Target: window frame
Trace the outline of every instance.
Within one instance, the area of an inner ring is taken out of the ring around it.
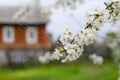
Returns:
[[[4,43],[13,43],[15,41],[15,30],[13,26],[4,26],[2,27],[2,40]],[[9,34],[8,34],[9,33]],[[8,36],[9,35],[9,36]]]
[[[28,26],[27,28],[26,26],[26,33],[25,31],[26,35],[26,42],[29,44],[34,44],[38,42],[38,34],[37,27],[32,26]],[[33,40],[31,37],[31,33],[34,33],[32,34]]]

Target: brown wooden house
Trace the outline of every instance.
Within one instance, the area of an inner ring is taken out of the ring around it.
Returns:
[[[35,58],[36,57],[40,54],[41,54],[41,47],[48,47],[50,44],[49,39],[48,41],[47,35],[45,30],[45,26],[48,21],[49,21],[48,16],[49,15],[41,14],[39,10],[32,8],[34,9],[30,12],[24,17],[19,20],[15,20],[13,17],[15,14],[21,7],[0,7],[0,56],[2,55],[3,57],[1,58],[7,58],[5,59],[0,59],[1,60],[6,60],[7,62],[9,61],[13,63],[24,63],[29,60],[27,59],[33,57],[33,54]]]

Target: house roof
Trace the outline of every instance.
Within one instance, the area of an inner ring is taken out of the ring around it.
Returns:
[[[15,6],[10,6],[6,7],[0,6],[0,25],[32,25],[30,26],[34,25],[38,25],[47,23],[49,21],[48,16],[47,14],[44,14],[40,12],[41,11],[36,8],[30,8],[33,9],[29,11],[25,16],[26,17],[23,17],[19,20],[14,19],[13,16],[22,8],[27,8],[25,7],[16,6],[14,7]]]

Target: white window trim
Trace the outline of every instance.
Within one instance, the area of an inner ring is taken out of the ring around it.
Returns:
[[[2,31],[2,38],[4,43],[13,43],[15,40],[15,34],[14,27],[10,26],[3,26]],[[10,35],[9,39],[7,36],[8,36],[7,32],[9,29],[10,33],[9,35]]]
[[[33,44],[37,43],[38,39],[38,34],[37,27],[27,27],[26,30],[26,42],[29,44]],[[31,34],[30,34],[32,31],[34,39],[33,37],[31,40]]]

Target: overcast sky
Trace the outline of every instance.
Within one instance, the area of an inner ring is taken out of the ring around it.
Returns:
[[[99,6],[103,7],[103,2],[107,0],[85,0],[87,1],[83,4],[80,4],[78,5],[76,10],[65,10],[62,8],[56,9],[52,9],[52,15],[50,17],[50,22],[47,26],[47,31],[53,34],[53,40],[57,40],[57,39],[59,36],[62,30],[62,26],[69,24],[74,26],[73,30],[76,32],[78,32],[83,24],[84,20],[84,16],[86,12],[87,11],[91,9],[93,9],[91,8],[95,6]],[[1,0],[0,3],[0,5],[5,6],[12,6],[25,5],[31,3],[29,2],[33,0]],[[45,6],[49,6],[47,5],[52,4],[56,1],[54,0],[40,0],[42,1],[41,4]],[[100,34],[101,35],[102,33],[102,35],[109,31],[109,28],[107,28],[111,25],[107,25],[105,28],[101,29]],[[70,15],[72,14],[73,16]]]

